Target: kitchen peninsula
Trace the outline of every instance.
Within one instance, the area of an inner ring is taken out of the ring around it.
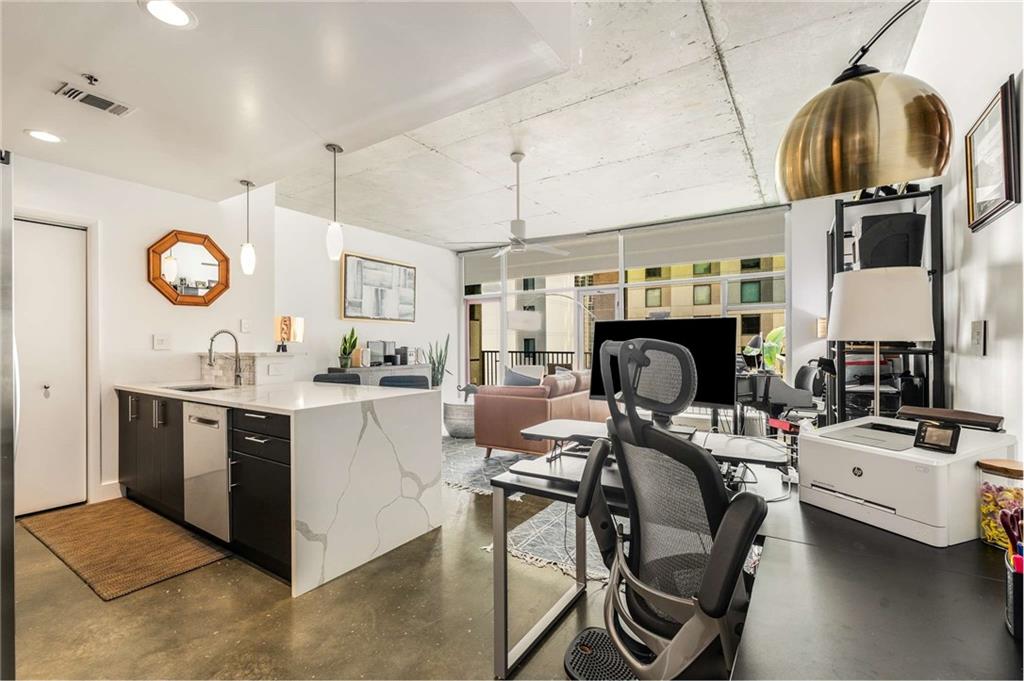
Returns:
[[[234,552],[290,581],[293,596],[301,595],[442,524],[440,391],[305,382],[233,387],[168,382],[159,386],[122,384],[114,387],[119,397],[119,477],[128,497],[170,518],[225,542]]]

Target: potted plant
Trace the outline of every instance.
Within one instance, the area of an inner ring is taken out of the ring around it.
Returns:
[[[352,355],[358,344],[358,339],[354,326],[348,334],[344,335],[341,342],[339,352],[339,366],[343,369],[349,369],[351,366]]]
[[[428,344],[428,360],[431,366],[431,387],[436,389],[440,388],[445,374],[450,372],[446,368],[450,337],[449,333],[442,348],[440,342]]]

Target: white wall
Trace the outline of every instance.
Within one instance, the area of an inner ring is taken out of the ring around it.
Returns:
[[[89,341],[97,346],[98,367],[90,367],[90,375],[96,382],[99,429],[92,425],[90,435],[89,500],[117,497],[117,402],[112,386],[119,382],[179,381],[200,378],[198,354],[206,349],[210,333],[222,327],[238,330],[240,318],[249,319],[252,333],[240,336],[242,350],[273,350],[273,185],[252,192],[252,238],[260,257],[254,276],[246,277],[235,265],[241,238],[241,199],[231,199],[221,204],[17,156],[13,162],[13,190],[15,215],[56,218],[90,227],[90,260],[97,315]],[[174,306],[147,282],[146,248],[174,228],[210,234],[232,260],[230,289],[208,308]],[[167,334],[171,340],[169,351],[153,351],[151,337],[155,333]],[[229,340],[220,338],[218,348],[228,349]]]
[[[953,155],[944,179],[945,315],[949,380],[953,407],[1004,415],[1008,432],[1022,436],[1022,333],[1022,287],[1024,280],[1022,265],[1022,208],[1018,205],[974,235],[966,227],[966,192],[964,135],[1011,73],[1020,79],[1022,64],[1022,5],[1018,2],[930,2],[905,72],[926,81],[938,91],[949,107],[954,120]],[[969,344],[971,321],[987,320],[989,325],[989,349],[987,357],[973,355]]]
[[[826,341],[817,338],[817,318],[827,316],[827,232],[835,217],[834,196],[793,202],[787,216],[786,256],[787,280],[787,379],[791,381],[799,367],[826,354]]]
[[[303,317],[305,321],[305,339],[303,343],[290,345],[289,349],[307,356],[297,363],[296,379],[302,380],[336,365],[341,337],[354,326],[361,344],[368,340],[394,340],[397,346],[426,347],[430,342],[442,341],[450,334],[448,369],[453,373],[443,383],[444,399],[456,399],[459,347],[458,322],[462,307],[459,285],[458,259],[452,251],[353,226],[345,225],[345,251],[409,264],[417,267],[416,321],[412,323],[341,319],[341,263],[327,260],[324,242],[326,222],[320,218],[280,207],[275,210],[276,250],[276,313]]]

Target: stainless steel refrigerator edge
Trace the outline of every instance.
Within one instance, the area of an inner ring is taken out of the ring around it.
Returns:
[[[13,214],[12,205],[12,173],[10,153],[0,149],[0,678],[11,679],[15,676],[14,653],[14,492],[15,394],[13,334],[12,255]]]

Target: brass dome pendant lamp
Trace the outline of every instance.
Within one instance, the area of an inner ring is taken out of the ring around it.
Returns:
[[[922,81],[904,74],[882,72],[860,62],[876,41],[921,0],[913,0],[902,6],[850,60],[850,65],[825,89],[805,104],[791,122],[781,142],[776,159],[776,183],[783,200],[790,201],[855,191],[867,188],[900,184],[941,175],[949,164],[952,124],[947,105],[935,90]]]

